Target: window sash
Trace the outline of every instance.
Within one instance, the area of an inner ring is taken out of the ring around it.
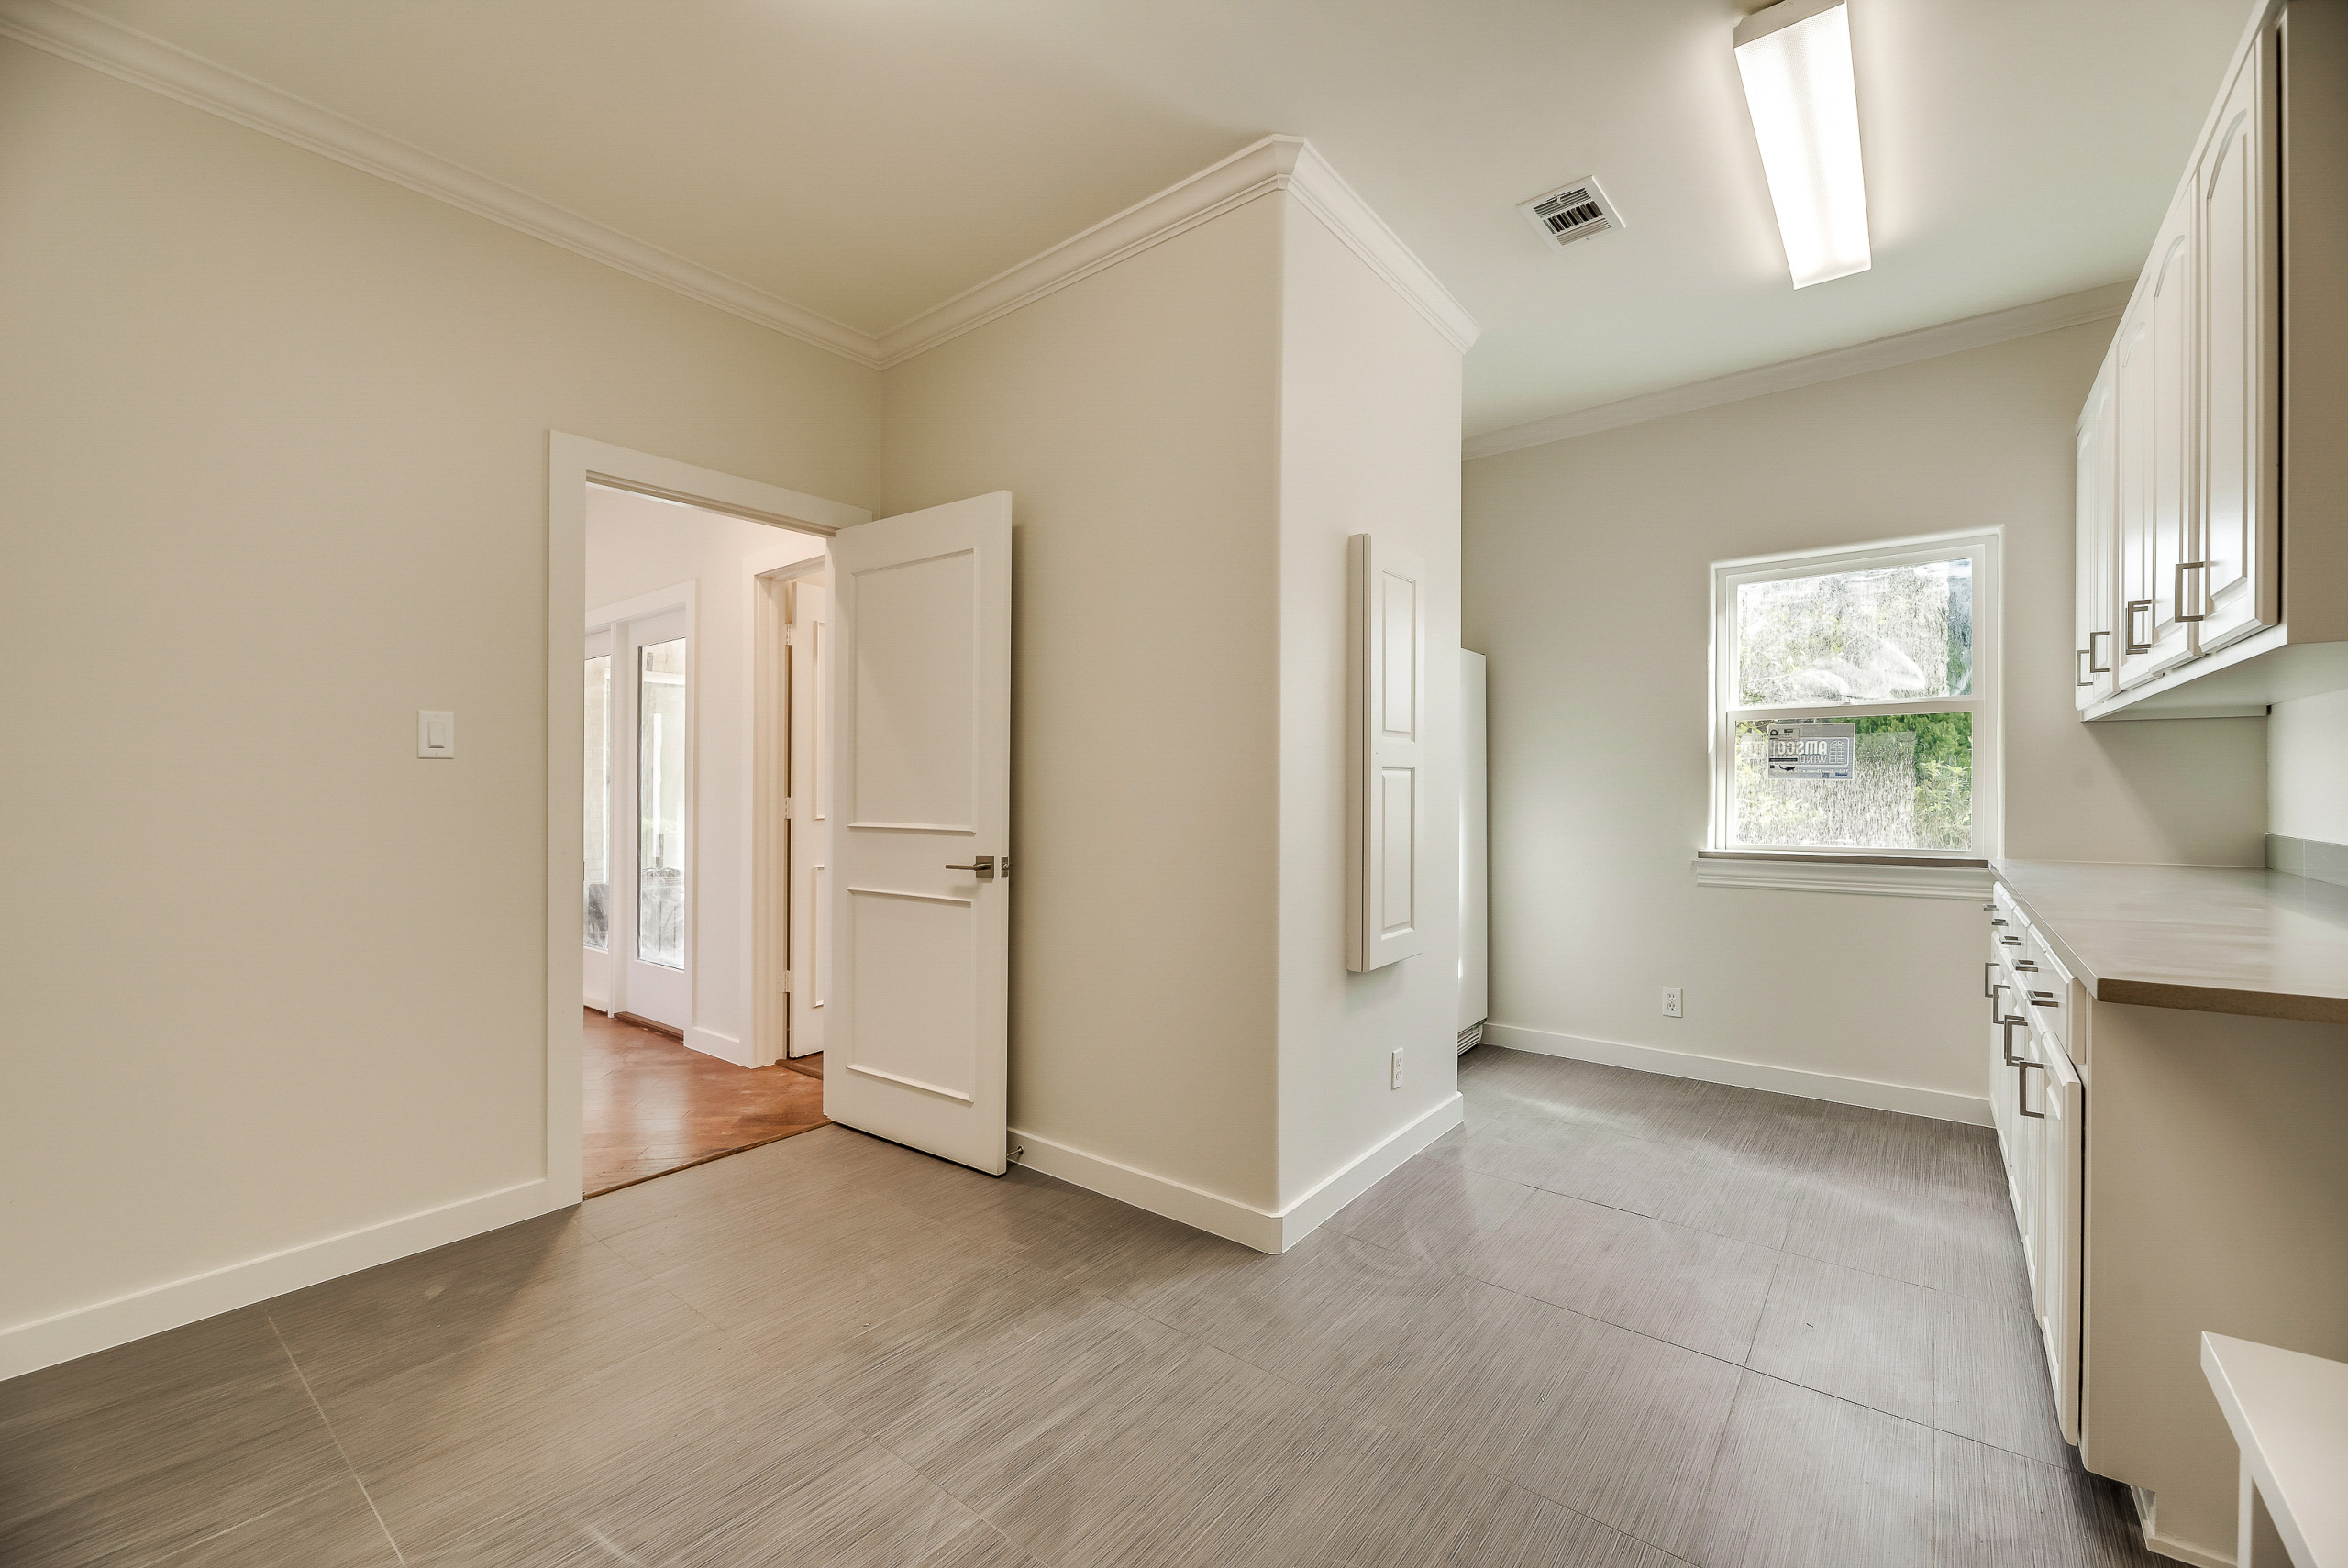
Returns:
[[[2000,529],[1994,528],[1715,563],[1712,571],[1712,649],[1711,706],[1711,803],[1708,847],[1715,851],[1866,856],[1888,853],[1945,859],[1978,859],[1994,854],[2002,835],[1999,694],[2001,679]],[[1971,695],[1821,705],[1727,706],[1737,687],[1737,588],[1744,583],[1910,566],[1963,558],[1973,561],[1974,663]],[[1736,726],[1741,723],[1812,718],[1836,722],[1874,716],[1965,712],[1973,715],[1971,845],[1958,849],[1901,849],[1734,843],[1732,839],[1734,808]]]

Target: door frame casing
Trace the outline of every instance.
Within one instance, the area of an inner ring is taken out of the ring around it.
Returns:
[[[827,536],[871,520],[870,511],[567,433],[549,430],[548,449],[547,747],[546,936],[544,1147],[549,1209],[579,1203],[583,1193],[583,1047],[581,902],[578,862],[583,827],[578,764],[584,747],[583,676],[579,640],[585,605],[586,488],[594,482],[810,534]]]

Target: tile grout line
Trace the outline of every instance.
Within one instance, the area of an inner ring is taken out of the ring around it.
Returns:
[[[263,1315],[289,1364],[294,1371],[352,1480],[357,1485],[401,1567],[404,1568],[404,1556],[365,1484],[349,1457],[307,1377],[274,1320],[273,1315],[264,1311]]]

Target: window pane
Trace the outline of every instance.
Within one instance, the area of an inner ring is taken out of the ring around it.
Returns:
[[[583,821],[584,946],[600,952],[608,949],[610,753],[609,735],[612,657],[607,654],[585,660],[585,717]]]
[[[1973,561],[1964,557],[1947,561],[1738,584],[1736,603],[1737,706],[1821,705],[1846,702],[1907,701],[1971,694],[1973,633]]]
[[[1802,779],[1772,776],[1766,770],[1767,723],[1742,720],[1737,725],[1732,844],[1736,846],[1809,847],[1891,851],[1935,850],[1962,852],[1971,849],[1972,717],[1970,712],[1855,717],[1857,745],[1850,780]]]
[[[682,969],[684,902],[685,640],[681,638],[644,646],[640,651],[639,712],[638,959]]]

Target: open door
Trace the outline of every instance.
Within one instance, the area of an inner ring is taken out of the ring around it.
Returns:
[[[828,765],[825,754],[832,731],[827,713],[831,639],[829,588],[801,580],[792,585],[790,701],[789,967],[792,973],[788,1055],[795,1058],[822,1053],[828,1015],[830,821]]]
[[[1002,491],[846,529],[833,539],[830,970],[825,1028],[825,1110],[828,1119],[997,1175],[1005,1169],[1009,833],[1011,495]]]

